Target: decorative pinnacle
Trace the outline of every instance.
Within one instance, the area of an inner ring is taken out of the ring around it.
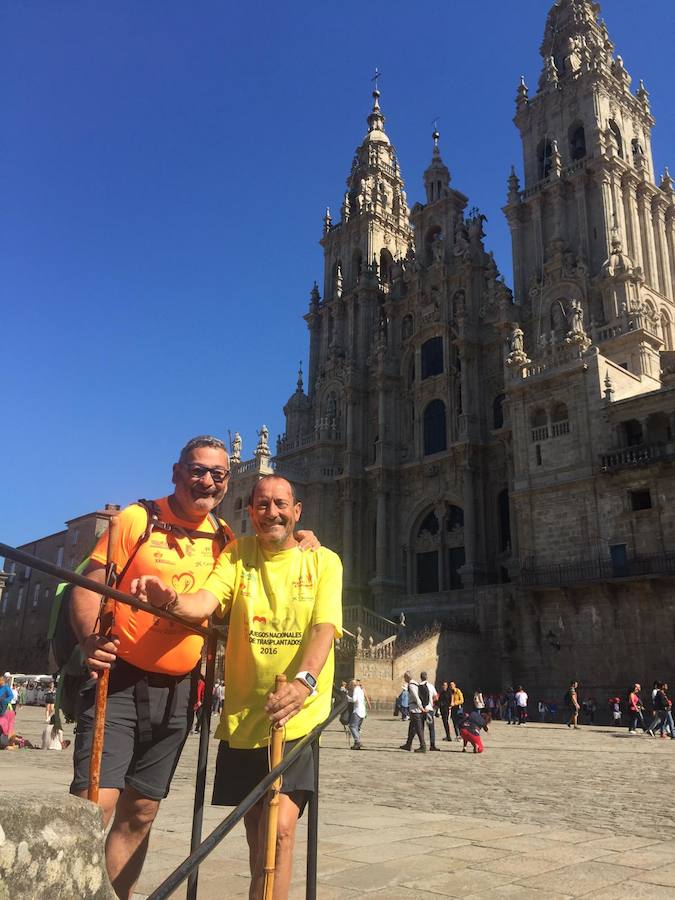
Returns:
[[[297,385],[297,393],[304,393],[303,376],[302,365],[302,361],[300,361],[299,364],[298,376]]]

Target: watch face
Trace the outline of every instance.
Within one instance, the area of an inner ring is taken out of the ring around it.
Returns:
[[[311,674],[307,673],[305,676],[305,680],[309,687],[313,690],[316,688],[317,681],[316,680]]]

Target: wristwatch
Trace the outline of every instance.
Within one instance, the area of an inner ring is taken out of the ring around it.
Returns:
[[[297,673],[294,680],[298,680],[306,686],[310,691],[310,696],[317,695],[316,685],[317,687],[317,680],[309,671],[302,671]]]

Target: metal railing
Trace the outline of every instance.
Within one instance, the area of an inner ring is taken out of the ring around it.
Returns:
[[[203,842],[202,837],[203,817],[212,706],[210,702],[205,702],[200,732],[191,835],[190,854],[149,896],[149,900],[162,900],[172,894],[184,881],[188,880],[186,900],[197,900],[199,866],[224,838],[265,794],[275,780],[289,768],[304,748],[311,744],[314,757],[314,791],[308,805],[307,879],[306,900],[316,900],[318,829],[319,769],[319,737],[328,725],[343,712],[347,705],[346,696],[338,691],[333,691],[335,702],[328,718],[300,740],[278,766],[271,771]],[[144,612],[149,612],[148,604],[109,586],[46,561],[0,542],[0,555],[100,595],[105,596]],[[213,625],[206,627],[195,625],[159,608],[151,607],[152,616],[170,621],[187,631],[203,636],[206,640],[206,668],[204,698],[212,697],[214,684],[217,644],[223,637],[221,628]]]
[[[524,586],[557,586],[585,582],[597,582],[623,578],[631,578],[651,576],[675,576],[675,552],[655,555],[614,560],[610,558],[526,568],[521,569],[520,583]]]

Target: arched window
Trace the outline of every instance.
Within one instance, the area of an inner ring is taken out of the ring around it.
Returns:
[[[560,422],[568,420],[568,410],[566,404],[562,402],[559,402],[554,405],[551,415],[551,421],[554,423]]]
[[[641,423],[635,419],[631,419],[621,423],[621,428],[625,446],[636,446],[643,443],[643,431]]]
[[[441,335],[427,340],[421,347],[421,376],[422,380],[435,375],[442,374],[444,370],[443,349],[443,339]]]
[[[509,494],[508,489],[503,489],[498,495],[497,501],[498,511],[499,533],[499,542],[500,552],[505,552],[510,549],[511,543],[510,516]]]
[[[547,439],[549,435],[548,430],[548,419],[546,411],[542,408],[538,408],[532,412],[530,419],[532,436],[532,440],[536,442]]]
[[[386,248],[382,248],[380,255],[379,276],[380,283],[390,285],[392,281],[393,258],[390,252]]]
[[[503,406],[505,399],[505,394],[500,394],[493,400],[493,428],[498,429],[502,428],[504,424],[504,413]]]
[[[445,523],[447,532],[451,532],[464,528],[464,514],[462,509],[456,506],[452,505],[448,507]]]
[[[661,320],[662,334],[665,350],[673,350],[673,337],[671,321],[668,313],[664,310],[661,311]]]
[[[546,178],[550,173],[552,166],[552,141],[545,139],[540,142],[538,149],[539,177],[540,180]]]
[[[569,135],[569,139],[570,157],[573,162],[577,161],[585,157],[587,152],[586,147],[585,130],[583,124],[577,123],[570,128]]]
[[[424,455],[426,456],[445,451],[447,447],[446,413],[445,406],[442,400],[436,399],[429,403],[424,412],[423,422],[424,442]]]
[[[624,158],[623,138],[622,137],[621,132],[617,124],[613,119],[609,119],[608,125],[614,149],[618,157],[622,159]]]
[[[439,591],[439,556],[438,543],[439,523],[436,515],[432,510],[425,517],[419,527],[416,537],[416,589],[418,593],[432,593]]]
[[[356,285],[358,283],[362,270],[362,257],[361,253],[358,249],[354,251],[352,258],[351,275],[351,281],[352,285]]]
[[[551,428],[553,437],[557,437],[569,433],[568,409],[565,403],[559,402],[554,405],[551,414]]]
[[[671,426],[667,415],[662,412],[658,412],[649,416],[646,421],[647,443],[654,444],[664,444],[670,442],[672,438]]]

